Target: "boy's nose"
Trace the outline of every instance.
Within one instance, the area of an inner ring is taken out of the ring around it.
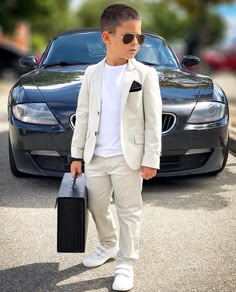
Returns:
[[[134,37],[131,43],[134,44],[132,43],[138,44],[138,41],[137,36],[134,36]]]

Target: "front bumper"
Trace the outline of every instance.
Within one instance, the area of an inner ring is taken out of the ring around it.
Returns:
[[[158,172],[158,177],[176,176],[199,174],[218,171],[222,166],[227,149],[228,135],[228,118],[226,117],[218,122],[213,124],[203,125],[189,125],[182,129],[175,129],[173,132],[162,136],[162,147],[161,166]],[[9,124],[9,131],[13,154],[17,168],[20,172],[46,176],[63,176],[64,172],[69,172],[69,164],[70,146],[73,132],[70,128],[66,129],[59,125],[53,128],[40,127],[23,128],[26,124],[15,121]]]

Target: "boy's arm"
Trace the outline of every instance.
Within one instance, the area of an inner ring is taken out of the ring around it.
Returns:
[[[71,146],[71,154],[72,160],[78,160],[78,159],[82,160],[84,152],[84,149],[88,127],[89,105],[89,99],[88,78],[88,71],[86,70],[84,77],[79,94],[77,107],[76,114],[76,120]]]
[[[159,80],[157,72],[154,68],[150,68],[144,81],[143,88],[144,113],[145,117],[145,138],[144,153],[142,162],[142,166],[150,168],[159,169],[160,167],[161,142],[162,122],[162,103],[160,91]]]

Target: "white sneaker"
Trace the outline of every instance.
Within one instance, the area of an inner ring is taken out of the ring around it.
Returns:
[[[134,276],[133,269],[130,265],[124,264],[120,264],[116,266],[115,273],[115,278],[112,287],[113,290],[118,291],[127,291],[133,288],[133,281]]]
[[[118,250],[118,246],[117,245],[113,247],[106,247],[100,243],[98,243],[96,248],[93,253],[92,253],[89,255],[84,257],[83,261],[83,265],[87,267],[95,267],[99,266],[103,264],[107,261],[112,258],[115,258],[117,255]]]

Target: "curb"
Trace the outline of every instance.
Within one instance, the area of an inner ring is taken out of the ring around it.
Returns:
[[[236,140],[235,140],[230,137],[229,138],[229,149],[232,155],[236,156]]]
[[[229,125],[229,147],[230,151],[234,153],[236,156],[236,120],[234,115],[233,120],[231,118],[231,121]]]
[[[236,156],[236,98],[234,98],[229,101],[229,149],[234,156]]]

